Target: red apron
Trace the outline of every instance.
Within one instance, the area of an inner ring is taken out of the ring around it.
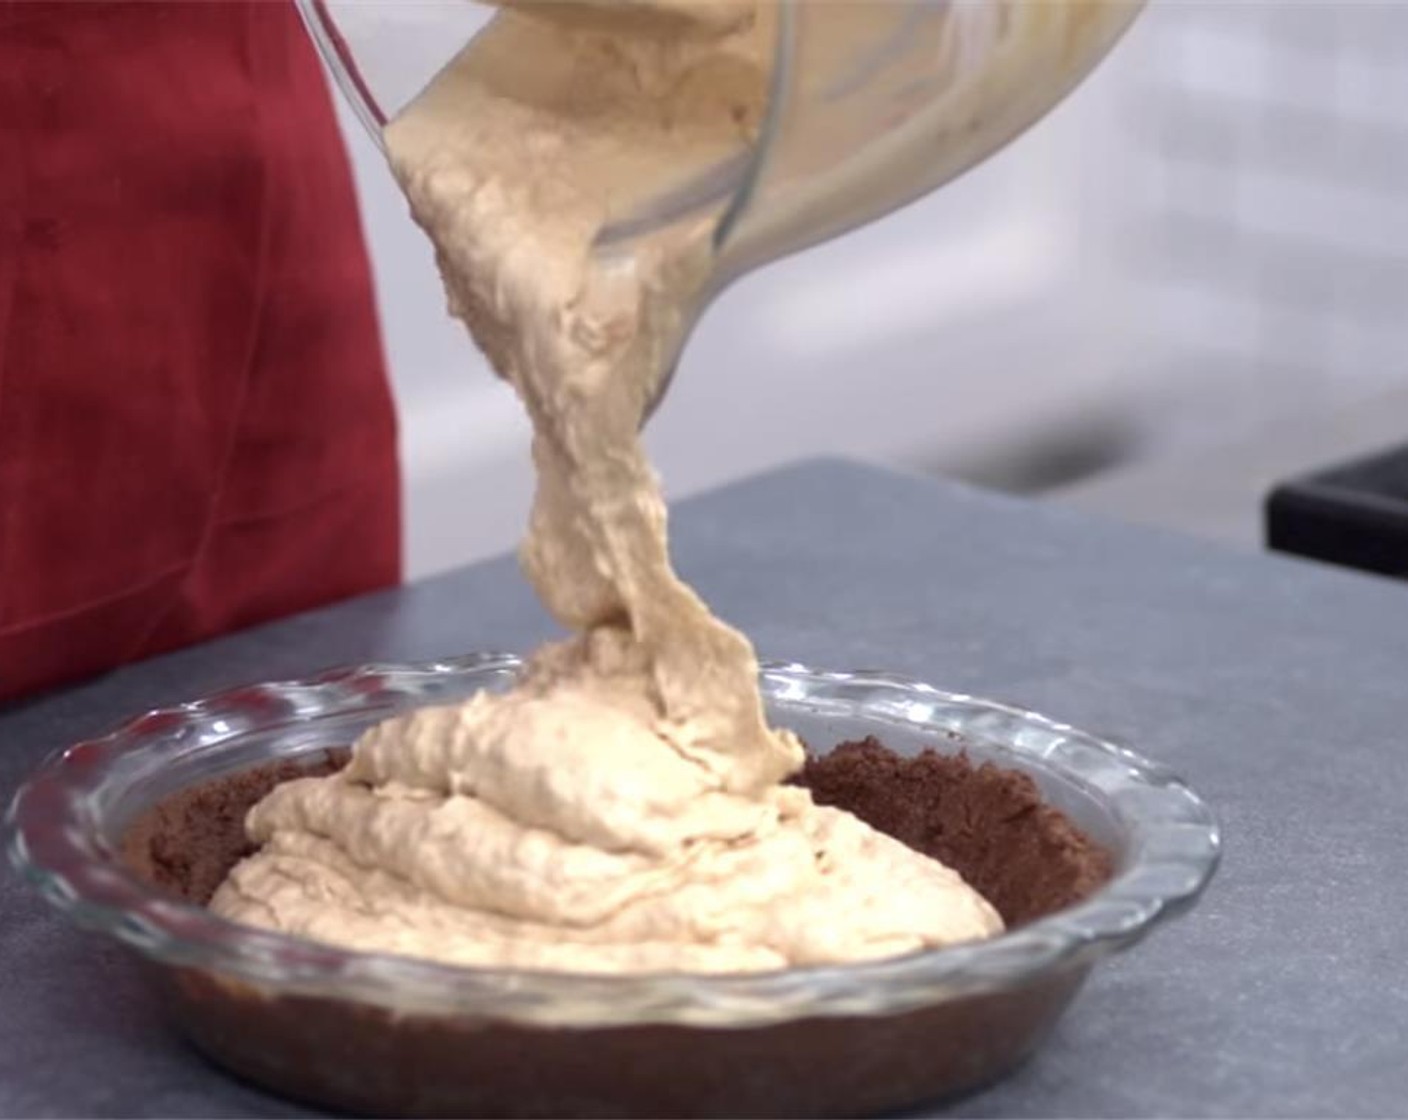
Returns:
[[[267,0],[123,3],[0,1],[0,699],[399,580],[400,546],[395,426],[349,169],[317,63],[291,6]]]

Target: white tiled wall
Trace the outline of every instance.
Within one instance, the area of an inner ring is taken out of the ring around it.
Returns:
[[[1120,133],[1140,168],[1124,241],[1133,248],[1126,267],[1147,312],[1147,351],[1167,403],[1160,437],[1175,446],[1240,434],[1263,437],[1289,414],[1317,409],[1330,413],[1408,381],[1408,5],[1368,0],[1296,0],[1292,2],[1165,0],[1148,11],[1141,29],[1147,63],[1132,83]]]

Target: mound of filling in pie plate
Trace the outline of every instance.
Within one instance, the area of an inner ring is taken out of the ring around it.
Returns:
[[[417,220],[433,240],[452,312],[463,319],[497,372],[516,389],[532,420],[537,489],[521,563],[542,601],[572,636],[538,651],[513,691],[403,715],[365,732],[336,773],[280,783],[247,814],[248,837],[258,849],[231,869],[209,904],[229,919],[360,950],[393,952],[451,963],[610,973],[667,970],[730,972],[867,960],[992,936],[1004,927],[997,910],[954,870],[791,782],[805,762],[797,737],[765,722],[751,643],[712,614],[670,567],[663,496],[637,436],[648,402],[678,347],[707,275],[716,213],[687,218],[603,254],[592,245],[612,217],[753,140],[764,108],[773,28],[768,4],[635,2],[505,9],[385,131],[392,164]]]

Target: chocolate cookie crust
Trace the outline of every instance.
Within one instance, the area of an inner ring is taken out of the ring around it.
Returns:
[[[1009,927],[1021,925],[1081,900],[1107,881],[1111,872],[1111,857],[1076,827],[1065,814],[1044,803],[1034,782],[1027,774],[986,763],[975,765],[964,752],[948,755],[929,749],[914,757],[901,757],[873,738],[843,743],[827,755],[811,757],[794,781],[810,789],[818,803],[846,809],[875,828],[952,867],[993,904]],[[172,795],[136,822],[124,839],[124,860],[144,881],[204,906],[230,869],[252,851],[242,823],[248,810],[280,781],[332,773],[346,762],[346,751],[329,751],[310,764],[283,760],[229,776]]]

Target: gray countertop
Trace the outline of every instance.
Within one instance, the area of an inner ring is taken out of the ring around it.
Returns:
[[[1040,1054],[1009,1080],[956,1106],[965,1115],[1388,1115],[1408,1102],[1408,897],[1403,820],[1408,781],[1408,585],[1290,560],[1231,551],[1174,535],[849,464],[822,460],[783,470],[681,504],[674,522],[678,564],[719,612],[748,630],[763,656],[802,660],[824,668],[888,667],[951,688],[1012,701],[1120,740],[1178,769],[1219,811],[1227,838],[1223,870],[1198,910],[1100,969]],[[6,869],[0,883],[0,1114],[26,1116],[301,1115],[294,1107],[224,1077],[169,1034],[122,950],[68,928]],[[92,683],[0,711],[0,795],[5,799],[45,753],[142,710],[251,680],[293,676],[339,662],[424,658],[485,648],[527,649],[553,631],[507,558],[248,632],[122,670]]]

